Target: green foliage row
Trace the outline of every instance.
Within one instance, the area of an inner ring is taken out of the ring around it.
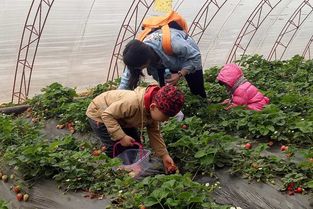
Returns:
[[[215,166],[219,167],[223,167],[227,165],[231,165],[232,158],[235,153],[233,149],[235,141],[238,141],[238,138],[226,134],[222,132],[216,133],[211,133],[207,131],[207,126],[203,124],[200,118],[194,116],[186,119],[182,122],[178,122],[173,120],[166,124],[163,128],[164,137],[168,145],[169,152],[174,154],[175,161],[179,163],[184,171],[195,173],[196,171],[202,173],[213,174]],[[186,129],[181,127],[186,126]]]
[[[209,105],[202,105],[206,103],[201,98],[191,95],[187,86],[182,86],[187,98],[183,112],[188,116],[195,116],[201,118],[210,133],[215,132],[224,132],[228,134],[240,137],[257,138],[264,138],[283,143],[295,144],[301,146],[313,146],[313,77],[312,73],[313,61],[311,60],[305,61],[301,56],[296,56],[287,61],[267,61],[260,56],[256,55],[254,56],[244,56],[239,62],[243,69],[246,77],[267,96],[271,99],[271,104],[267,106],[261,112],[245,110],[244,107],[240,107],[225,111],[223,105],[219,104],[228,97],[226,89],[218,84],[215,80],[220,68],[215,67],[208,69],[205,73],[205,84],[210,103]]]
[[[211,193],[215,187],[213,186],[208,186],[192,181],[190,175],[162,175],[147,178],[140,182],[135,181],[126,171],[111,169],[120,165],[120,161],[116,159],[112,159],[103,154],[96,157],[91,155],[92,149],[92,145],[86,142],[80,141],[69,135],[59,138],[48,140],[40,133],[40,127],[32,127],[29,122],[24,119],[20,118],[15,119],[11,117],[0,115],[0,121],[3,122],[0,127],[1,139],[0,143],[2,150],[1,161],[3,166],[10,166],[16,175],[25,180],[35,181],[41,178],[51,178],[56,180],[61,188],[67,191],[75,191],[79,190],[88,191],[98,195],[102,194],[106,197],[112,196],[112,203],[111,208],[138,208],[141,203],[150,208],[186,208],[190,207],[202,209],[207,208],[226,209],[227,207],[214,204],[211,198]]]
[[[3,200],[0,200],[0,209],[8,209],[7,202]]]
[[[103,154],[98,157],[91,156],[92,148],[91,143],[79,141],[72,136],[68,135],[62,138],[58,138],[51,140],[46,139],[40,132],[40,127],[33,127],[24,119],[19,118],[15,120],[7,116],[0,116],[0,121],[4,121],[7,123],[1,123],[0,130],[0,140],[2,154],[0,160],[12,168],[23,180],[32,180],[42,178],[52,178],[58,181],[64,189],[68,190],[89,189],[94,187],[95,183],[99,184],[101,182],[105,185],[112,183],[115,178],[125,178],[119,171],[115,172],[111,168],[117,166],[121,163],[116,159],[112,159]],[[108,188],[104,186],[102,188]]]
[[[218,185],[208,186],[198,183],[192,180],[190,174],[180,175],[176,174],[174,175],[159,175],[152,177],[148,177],[144,179],[139,183],[134,186],[131,190],[126,192],[122,191],[120,192],[119,196],[116,197],[115,201],[121,203],[109,207],[112,208],[134,208],[134,205],[143,205],[148,208],[177,209],[186,208],[205,209],[226,209],[230,206],[224,206],[215,204],[208,194],[212,193],[213,191]],[[117,181],[116,184],[118,185],[123,182]]]
[[[259,55],[243,57],[239,62],[243,68],[246,77],[271,99],[271,104],[267,106],[260,112],[246,110],[242,107],[235,108],[228,111],[224,110],[224,105],[218,104],[228,97],[226,89],[218,84],[215,79],[220,68],[216,67],[207,70],[205,74],[205,87],[208,95],[209,103],[201,98],[191,95],[186,84],[182,84],[181,88],[186,92],[186,103],[183,111],[187,117],[183,122],[170,121],[163,125],[162,130],[169,150],[183,172],[189,172],[193,174],[203,173],[213,175],[216,168],[228,166],[232,174],[239,174],[250,180],[269,182],[278,177],[286,187],[290,182],[294,182],[308,191],[312,191],[312,181],[313,175],[312,162],[308,160],[313,157],[313,150],[304,148],[313,146],[313,93],[312,60],[306,61],[298,55],[287,61],[280,61],[268,62]],[[0,135],[1,151],[7,163],[18,171],[22,173],[26,179],[34,179],[42,177],[55,178],[65,190],[89,189],[98,193],[114,195],[113,208],[134,208],[141,204],[155,208],[223,208],[223,206],[214,205],[210,198],[210,192],[215,188],[205,186],[192,181],[189,175],[177,175],[149,177],[138,184],[124,173],[115,173],[111,168],[119,163],[104,156],[96,157],[90,156],[91,146],[86,144],[81,144],[70,136],[50,141],[46,140],[40,133],[37,128],[20,119],[15,120],[11,118],[2,116],[0,120]],[[116,88],[116,82],[96,86],[87,96],[82,99],[78,97],[74,89],[65,88],[59,84],[55,83],[43,89],[43,94],[37,96],[29,101],[32,106],[34,116],[44,119],[55,118],[62,123],[70,121],[74,123],[76,130],[84,132],[90,129],[86,120],[85,111],[92,98],[107,90]],[[292,146],[292,153],[301,152],[305,158],[299,162],[292,161],[293,157],[283,158],[262,155],[268,148],[260,140],[272,141]],[[239,145],[248,141],[255,141],[261,145],[249,150],[245,150]],[[169,184],[174,190],[168,189]],[[184,124],[188,128],[181,128]]]
[[[75,130],[82,132],[90,131],[90,127],[87,118],[85,114],[87,108],[93,98],[102,93],[109,90],[116,88],[116,82],[109,82],[104,84],[100,84],[93,88],[88,92],[86,96],[81,97],[76,93],[75,89],[71,88],[64,87],[58,83],[53,83],[46,87],[42,89],[42,94],[37,95],[27,102],[32,106],[32,116],[36,118],[43,119],[47,120],[53,118],[58,120],[60,124],[64,124],[67,122],[72,122],[75,127]]]
[[[286,187],[291,180],[299,186],[312,191],[313,166],[310,160],[313,153],[311,149],[304,149],[313,145],[313,79],[311,71],[313,66],[313,60],[306,61],[301,57],[297,56],[287,61],[280,61],[268,62],[259,55],[243,57],[239,62],[243,68],[246,77],[271,99],[271,104],[267,106],[260,112],[247,110],[243,107],[238,107],[226,111],[220,103],[228,97],[227,90],[215,81],[220,68],[216,67],[208,69],[205,73],[205,85],[210,104],[207,105],[207,101],[199,97],[190,94],[188,87],[183,84],[182,88],[186,95],[186,103],[183,111],[188,118],[179,124],[173,120],[163,126],[163,133],[171,153],[174,153],[175,160],[189,172],[199,172],[213,174],[215,167],[230,166],[230,173],[239,174],[250,180],[269,182],[278,177]],[[296,153],[304,156],[300,162],[296,163],[287,157],[281,158],[270,156],[262,156],[261,151],[270,151],[266,144],[248,151],[237,145],[242,145],[249,141],[260,143],[267,140],[278,144],[292,145],[293,149],[292,154]],[[188,129],[181,129],[182,125],[187,125]]]

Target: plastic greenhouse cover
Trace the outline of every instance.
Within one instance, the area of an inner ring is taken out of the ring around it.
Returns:
[[[53,5],[41,38],[33,71],[30,89],[30,97],[39,93],[42,88],[53,82],[57,82],[70,87],[77,87],[77,90],[82,90],[96,85],[105,81],[114,45],[122,22],[131,4],[132,0],[56,0]],[[260,1],[242,0],[228,0],[218,13],[206,30],[199,44],[202,55],[204,69],[212,66],[224,64],[239,33],[248,18]],[[11,97],[16,63],[20,41],[26,17],[32,0],[0,0],[0,103],[11,101]],[[249,54],[259,53],[267,57],[285,23],[303,0],[282,0],[278,6],[273,10],[260,27],[249,45],[247,52]],[[302,54],[306,44],[312,35],[312,15],[310,15],[299,30],[287,50],[283,58],[289,58],[296,54]],[[186,19],[189,24],[191,23],[206,0],[175,0],[172,5],[180,5],[178,10]],[[152,9],[147,15],[156,14]],[[275,3],[279,0],[273,0],[269,2]]]

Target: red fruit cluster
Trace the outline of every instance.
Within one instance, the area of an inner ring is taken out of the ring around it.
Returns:
[[[19,201],[28,201],[29,199],[29,195],[25,193],[24,195],[21,191],[21,187],[18,185],[16,185],[12,187],[12,190],[15,194],[16,192],[16,199]]]
[[[302,193],[303,191],[304,190],[300,187],[295,188],[295,184],[296,183],[292,182],[288,185],[287,189],[288,193],[288,195],[294,195],[294,193]]]
[[[25,202],[29,200],[29,195],[27,194],[17,193],[16,195],[16,199],[19,201],[25,201]]]
[[[66,127],[66,129],[68,129],[72,134],[75,133],[76,129],[75,131],[74,123],[70,121],[64,124],[60,124],[56,125],[57,130],[58,129],[62,129]]]

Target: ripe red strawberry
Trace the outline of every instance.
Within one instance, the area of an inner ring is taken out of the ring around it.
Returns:
[[[183,129],[188,129],[188,126],[185,124],[184,124],[180,127]]]
[[[101,150],[95,150],[92,152],[92,156],[99,156],[101,154]]]
[[[14,191],[12,192],[19,193],[20,193],[21,189],[20,190],[20,186],[16,185],[18,186],[14,186],[12,190]]]
[[[69,122],[66,123],[66,128],[70,130],[70,129],[74,128],[74,124],[73,123],[69,121]]]
[[[296,183],[293,182],[289,183],[289,184],[287,188],[288,191],[293,191],[295,186],[295,184]]]
[[[297,187],[299,188],[296,188],[294,192],[297,193],[302,193],[303,191],[301,187]]]
[[[244,147],[246,147],[244,148],[248,150],[252,148],[252,145],[250,143],[247,143],[247,145],[246,143]]]
[[[288,150],[288,146],[286,146],[282,145],[280,149],[281,151],[285,151]]]
[[[16,198],[18,201],[22,201],[23,199],[23,194],[22,193],[18,193],[17,195],[16,193]]]

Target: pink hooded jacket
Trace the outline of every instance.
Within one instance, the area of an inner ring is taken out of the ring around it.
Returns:
[[[225,64],[217,76],[217,80],[222,82],[226,84],[231,88],[230,90],[231,96],[230,105],[226,109],[238,106],[247,106],[247,109],[261,111],[266,104],[269,104],[270,100],[261,93],[257,88],[244,78],[243,73],[241,69],[238,65],[234,64]]]

